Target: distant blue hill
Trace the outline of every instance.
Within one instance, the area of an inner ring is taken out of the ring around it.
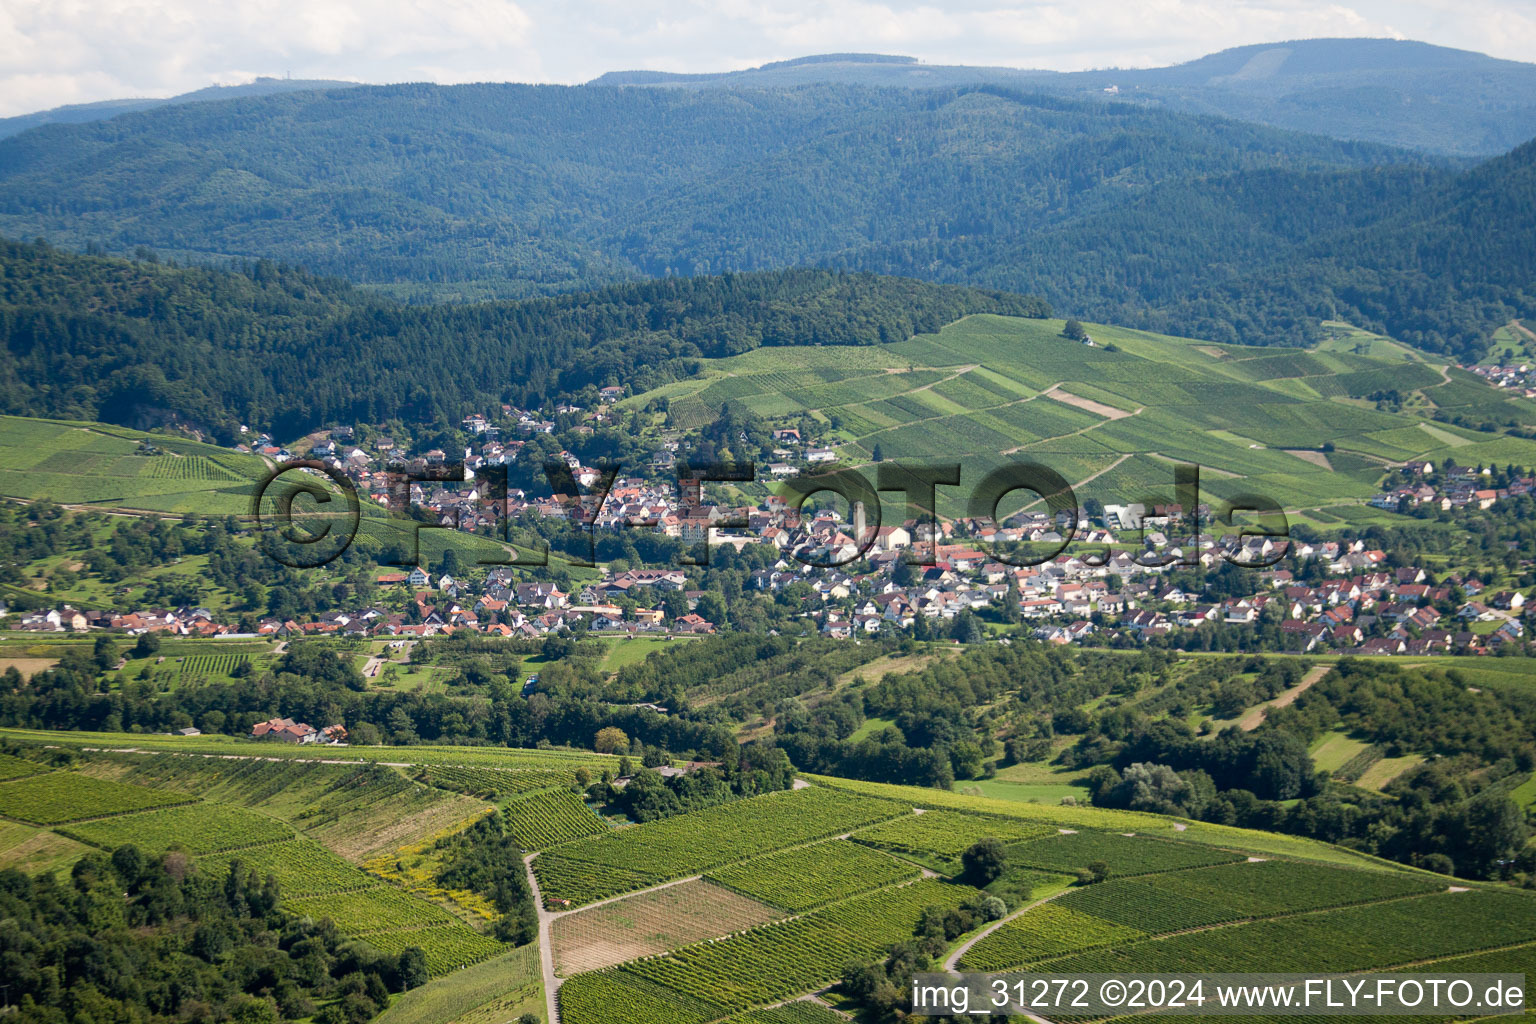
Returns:
[[[1536,135],[1536,65],[1418,42],[1383,39],[1314,39],[1237,47],[1169,67],[1135,70],[1112,69],[1067,73],[1000,67],[927,65],[905,56],[834,54],[778,62],[744,70],[710,74],[677,74],[643,71],[611,72],[588,84],[607,86],[657,86],[687,88],[772,88],[831,83],[936,89],[967,84],[994,84],[1080,96],[1094,96],[1154,104],[1184,112],[1215,114],[1343,139],[1378,142],[1447,155],[1482,156],[1505,152]]]
[[[52,123],[77,124],[107,119],[120,114],[141,111],[168,105],[264,96],[292,92],[355,87],[358,83],[328,80],[296,80],[261,77],[250,83],[230,86],[211,86],[169,98],[130,98],[62,106],[29,114],[0,119],[0,138],[11,136],[34,127]]]

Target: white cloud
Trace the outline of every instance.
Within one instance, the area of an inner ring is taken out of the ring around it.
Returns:
[[[12,114],[68,103],[127,96],[169,95],[213,84],[247,80],[257,74],[381,81],[502,77],[509,66],[522,66],[546,74],[528,46],[535,22],[520,5],[506,0],[251,0],[222,4],[193,0],[0,0],[0,113]]]
[[[814,53],[851,50],[906,53],[933,63],[994,64],[1062,70],[1175,63],[1233,45],[1307,37],[1353,35],[1410,37],[1521,60],[1536,51],[1536,14],[1527,0],[1141,0],[727,0],[247,0],[222,4],[199,0],[0,0],[0,114],[14,114],[68,103],[128,96],[167,95],[262,74],[384,82],[497,80],[579,82],[609,70],[629,68],[717,71]]]

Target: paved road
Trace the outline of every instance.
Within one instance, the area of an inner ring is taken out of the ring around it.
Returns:
[[[557,993],[561,980],[554,973],[551,934],[551,924],[557,915],[545,910],[542,893],[531,862],[539,855],[535,852],[524,857],[524,864],[537,915],[541,966],[546,1002],[546,1013],[548,1024],[559,1024]]]
[[[559,1024],[557,992],[564,979],[556,974],[553,961],[552,926],[557,919],[571,914],[580,913],[622,900],[699,880],[700,874],[677,879],[645,889],[629,892],[564,911],[550,911],[546,909],[541,890],[532,864],[538,852],[525,855],[524,863],[537,914],[541,967],[546,998],[546,1010],[549,1024]]]

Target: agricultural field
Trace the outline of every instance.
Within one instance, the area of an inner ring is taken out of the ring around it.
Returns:
[[[557,845],[610,831],[610,825],[580,797],[567,790],[555,790],[512,801],[505,805],[503,813],[508,832],[516,838],[521,848],[528,851],[545,850]]]
[[[84,854],[90,852],[89,847],[51,831],[12,822],[0,821],[0,869],[11,868],[28,874],[55,873],[68,868]]]
[[[1116,923],[1070,908],[1061,899],[1044,903],[1013,919],[985,937],[968,951],[960,962],[961,969],[988,972],[1009,970],[1052,956],[1145,938],[1147,934],[1134,927]]]
[[[548,930],[563,1021],[579,1024],[622,1018],[640,1024],[830,1024],[827,1009],[809,1001],[764,1009],[835,981],[847,963],[873,959],[910,936],[925,907],[954,907],[977,892],[948,879],[924,878],[903,852],[951,858],[979,837],[996,836],[1007,844],[1010,873],[1054,872],[1046,898],[990,932],[963,954],[963,969],[1002,970],[1030,964],[1068,971],[1379,969],[1456,957],[1500,971],[1530,961],[1536,938],[1536,896],[1518,891],[1478,886],[1383,863],[1315,843],[1194,821],[839,780],[594,835],[569,833],[607,826],[574,794],[558,785],[511,794],[505,775],[524,783],[572,774],[572,761],[534,758],[506,769],[436,762],[402,767],[138,753],[84,752],[75,771],[39,771],[0,782],[0,796],[31,792],[31,824],[0,822],[0,864],[59,871],[87,850],[131,842],[152,850],[180,845],[217,878],[235,861],[259,877],[277,877],[287,909],[321,919],[388,954],[420,945],[435,981],[400,1007],[393,1024],[502,1024],[527,1011],[544,1015],[536,947],[512,950],[479,929],[488,913],[429,887],[438,841],[494,806],[439,784],[453,781],[486,797],[494,787],[513,833],[529,848],[552,843],[532,860],[551,910],[620,895],[600,906],[554,914]],[[1099,860],[1108,865],[1109,880],[1059,889],[1075,871]]]
[[[344,890],[327,894],[286,900],[285,904],[289,910],[317,918],[331,918],[340,930],[352,934],[365,934],[455,924],[455,920],[446,910],[390,885],[380,883],[371,887],[357,890]]]
[[[863,892],[919,877],[921,871],[914,866],[848,841],[835,840],[806,847],[798,847],[709,872],[704,878],[741,894],[793,913],[802,913]]]
[[[565,900],[574,906],[842,833],[904,813],[897,804],[819,786],[729,802],[700,812],[623,829],[611,834],[569,843],[533,862],[546,900]]]
[[[1385,752],[1381,747],[1371,744],[1362,746],[1332,771],[1332,777],[1340,782],[1356,783],[1374,766],[1385,758]]]
[[[1185,842],[1102,832],[1081,831],[1076,833],[1055,835],[1022,843],[1010,849],[1010,858],[1030,868],[1069,873],[1084,869],[1097,862],[1106,864],[1112,876],[1155,873],[1241,860],[1238,854]]]
[[[364,932],[359,935],[364,941],[386,953],[397,955],[409,946],[417,946],[425,952],[429,972],[434,976],[444,976],[505,952],[507,945],[464,924],[456,923],[423,927],[410,927],[389,931]]]
[[[665,650],[680,643],[692,642],[687,638],[679,637],[664,638],[631,637],[608,642],[599,670],[606,673],[617,672],[620,668],[644,661],[650,654]]]
[[[1362,788],[1379,792],[1395,779],[1421,764],[1426,758],[1416,753],[1395,757],[1381,757],[1375,761],[1355,780],[1355,784]]]
[[[1369,749],[1369,744],[1340,732],[1328,732],[1312,746],[1310,753],[1317,769],[1328,772],[1336,777],[1343,777],[1339,773],[1350,761]]]
[[[464,797],[433,790],[380,766],[311,765],[279,762],[101,755],[80,763],[84,771],[56,771],[0,781],[0,807],[8,817],[54,826],[52,831],[0,820],[0,865],[35,871],[59,871],[91,849],[110,850],[131,843],[152,854],[177,847],[193,855],[201,871],[222,879],[237,862],[243,871],[277,879],[287,910],[334,921],[338,928],[392,954],[412,945],[423,946],[431,973],[444,974],[505,951],[507,946],[466,924],[435,903],[380,880],[344,858],[355,829],[375,836],[405,821],[421,828],[423,815],[412,812],[419,793],[450,809],[452,821],[461,821],[465,805],[477,816],[488,809]],[[300,822],[310,836],[298,837],[292,824]],[[329,837],[325,846],[314,837]]]
[[[963,886],[925,880],[856,897],[801,917],[763,926],[729,938],[698,944],[606,971],[578,975],[565,983],[560,992],[561,1021],[572,1024],[611,1020],[612,1006],[627,1005],[626,1019],[637,1024],[699,1024],[811,990],[838,978],[845,965],[881,955],[886,946],[911,936],[925,907],[954,907],[976,891]]]
[[[424,780],[433,786],[482,799],[496,800],[506,796],[513,796],[562,785],[567,785],[574,781],[574,771],[562,769],[509,769],[440,765],[432,764],[422,769]]]
[[[297,898],[372,887],[379,883],[376,878],[312,840],[298,839],[292,841],[197,857],[198,862],[204,869],[217,875],[227,874],[229,862],[237,860],[247,869],[263,879],[270,875],[276,878],[285,897]]]
[[[984,796],[992,799],[1055,805],[1059,805],[1063,799],[1069,798],[1084,805],[1090,802],[1089,790],[1086,785],[1060,781],[1036,782],[1018,782],[999,779],[962,782],[958,791],[968,795]]]
[[[722,1024],[840,1024],[846,1019],[824,1006],[805,999],[769,1009],[753,1011],[731,1018]]]
[[[197,682],[211,682],[232,680],[237,670],[250,665],[250,658],[246,654],[221,652],[216,654],[200,654],[180,658],[181,678],[180,685]]]
[[[766,923],[784,915],[772,907],[701,879],[660,888],[558,917],[552,925],[551,938],[556,973],[563,977],[610,967],[632,959],[659,954],[703,940],[720,937]]]
[[[47,770],[44,766],[32,761],[6,754],[0,754],[0,781],[8,780],[41,773]]]
[[[268,816],[242,808],[210,803],[198,803],[161,810],[146,811],[78,823],[62,830],[72,838],[109,850],[127,842],[155,851],[178,847],[194,854],[214,853],[291,840],[295,834],[288,826]]]
[[[1003,800],[929,788],[888,784],[805,774],[807,778],[831,788],[898,801],[908,807],[930,810],[949,810],[991,817],[999,817],[1039,823],[1053,828],[1082,826],[1082,827],[1174,835],[1179,834],[1171,818],[1138,812],[1109,810],[1089,807],[1051,806]]]
[[[1117,947],[1156,935],[1242,921],[1423,896],[1447,890],[1445,881],[1432,876],[1355,870],[1276,860],[1242,861],[1223,865],[1192,868],[1077,887],[1017,917],[970,948],[961,964],[966,970],[1010,970],[1048,958],[1110,945]]]
[[[53,667],[57,664],[57,660],[53,658],[33,657],[0,657],[0,674],[13,667],[24,680],[29,680],[35,675]]]
[[[96,760],[131,765],[124,779],[217,802],[252,808],[294,826],[346,858],[360,862],[463,825],[490,811],[492,805],[414,781],[399,769],[377,765],[314,764],[262,760],[120,754],[91,756]]]
[[[1117,923],[1131,925],[1156,934],[1224,922],[1388,900],[1443,891],[1446,883],[1434,876],[1352,870],[1276,860],[1253,862],[1247,861],[1144,877],[1118,879],[1072,891],[1058,900],[1064,906]]]
[[[244,514],[248,509],[251,486],[267,470],[260,458],[173,436],[149,434],[111,425],[0,416],[0,495],[53,501],[61,504],[209,515]]]
[[[0,782],[0,815],[25,822],[42,825],[51,825],[137,811],[152,807],[193,802],[191,797],[108,780],[98,779],[75,772],[57,771]]]
[[[943,858],[957,858],[964,850],[983,838],[997,838],[1009,843],[1046,836],[1056,831],[1048,826],[1018,820],[945,811],[928,811],[881,823],[859,831],[853,837],[856,841],[901,852],[930,853]]]
[[[1522,782],[1511,790],[1509,794],[1511,799],[1515,801],[1519,806],[1528,808],[1536,803],[1536,773],[1533,773]]]
[[[1089,807],[1049,806],[988,798],[928,788],[902,786],[823,776],[805,775],[827,786],[901,802],[910,807],[951,810],[1043,823],[1055,828],[1072,828],[1131,833],[1141,836],[1155,836],[1267,855],[1377,869],[1405,870],[1352,851],[1309,839],[1143,813]]]
[[[1365,971],[1528,943],[1536,939],[1536,896],[1515,890],[1475,889],[1235,924],[1040,961],[1044,970],[1067,972],[1173,972],[1198,963],[1203,970],[1223,972]]]
[[[1437,408],[1496,422],[1531,419],[1536,407],[1507,396],[1468,375],[1385,339],[1353,336],[1309,351],[1218,345],[1104,325],[1087,325],[1096,345],[1084,346],[1060,337],[1062,321],[975,315],[930,334],[858,353],[857,361],[829,348],[776,347],[704,362],[700,375],[625,400],[637,408],[658,397],[668,398],[672,418],[685,428],[702,425],[729,401],[771,421],[809,415],[830,425],[845,462],[868,463],[877,444],[888,458],[962,458],[975,479],[1013,454],[1050,465],[1088,496],[1110,504],[1172,493],[1172,461],[1192,462],[1213,470],[1201,479],[1206,492],[1225,498],[1247,490],[1276,495],[1295,508],[1357,505],[1372,494],[1389,463],[1454,453],[1459,462],[1536,463],[1536,443],[1427,421]],[[1363,398],[1387,388],[1408,392],[1412,411],[1381,412]],[[961,499],[940,488],[941,514],[963,514]]]
[[[538,950],[534,944],[517,948],[398,996],[376,1020],[377,1024],[499,1024],[514,1020],[524,1012],[535,1012],[542,1017],[544,1010]]]

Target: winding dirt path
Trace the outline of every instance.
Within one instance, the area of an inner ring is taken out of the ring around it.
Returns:
[[[1043,898],[1026,904],[989,925],[959,945],[942,963],[941,970],[954,972],[960,959],[977,943],[1021,915],[1060,896],[1064,893],[1072,891],[1070,887]]]
[[[1295,702],[1299,696],[1327,675],[1333,666],[1329,664],[1314,666],[1297,685],[1285,691],[1277,697],[1246,712],[1238,722],[1239,728],[1245,731],[1253,731],[1262,723],[1268,709],[1285,707]]]

